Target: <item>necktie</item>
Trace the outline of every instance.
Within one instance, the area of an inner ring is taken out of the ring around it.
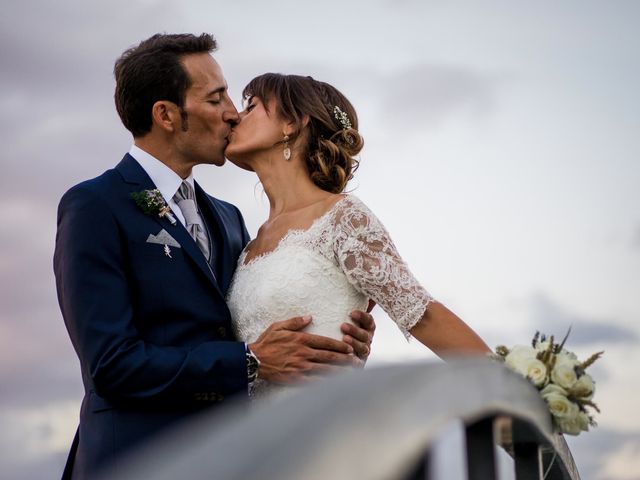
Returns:
[[[195,198],[195,192],[192,186],[188,182],[183,181],[173,199],[177,204],[184,216],[186,224],[186,229],[195,241],[207,260],[210,261],[210,256],[209,241],[206,230],[201,217],[198,213]]]

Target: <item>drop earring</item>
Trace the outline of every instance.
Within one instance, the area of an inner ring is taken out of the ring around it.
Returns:
[[[286,161],[290,160],[291,156],[291,151],[288,143],[289,141],[289,136],[285,134],[283,140],[284,146],[283,154]]]

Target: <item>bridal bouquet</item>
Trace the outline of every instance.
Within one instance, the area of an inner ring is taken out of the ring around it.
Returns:
[[[555,343],[553,335],[549,338],[536,332],[531,346],[517,345],[510,349],[502,345],[496,348],[497,359],[504,362],[505,366],[529,379],[538,390],[547,404],[552,417],[555,429],[561,433],[577,435],[583,431],[588,431],[589,426],[596,426],[596,422],[587,407],[599,412],[598,406],[592,401],[595,389],[594,380],[586,371],[604,352],[599,352],[590,356],[586,361],[581,362],[574,353],[563,348],[569,332],[561,343]]]

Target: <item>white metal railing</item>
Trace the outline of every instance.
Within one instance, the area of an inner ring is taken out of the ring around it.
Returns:
[[[495,454],[496,443],[513,455],[516,479],[555,479],[579,480],[579,474],[563,437],[553,433],[547,407],[535,389],[524,379],[498,364],[482,359],[462,359],[445,363],[415,363],[366,369],[318,381],[279,401],[250,408],[238,405],[205,413],[138,452],[105,478],[124,480],[146,478],[161,479],[237,479],[254,478],[264,480],[351,480],[355,479],[394,480],[434,479],[430,466],[430,452],[442,429],[454,421],[461,421],[465,427],[468,479],[475,480],[496,479]]]

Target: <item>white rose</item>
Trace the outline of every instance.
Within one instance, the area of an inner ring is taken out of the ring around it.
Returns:
[[[544,398],[548,395],[553,394],[557,394],[562,395],[566,397],[568,396],[568,392],[566,390],[559,386],[554,384],[549,384],[540,391],[541,396]]]
[[[595,389],[595,385],[591,376],[585,373],[581,376],[571,388],[570,393],[576,397],[581,399],[590,400],[593,396]]]
[[[542,387],[546,385],[548,381],[548,373],[547,368],[544,363],[536,359],[532,359],[527,365],[527,371],[526,376],[533,382],[536,387]]]
[[[541,391],[541,395],[548,405],[551,413],[557,421],[563,419],[572,420],[579,412],[578,406],[567,398],[565,390],[555,385],[549,385]]]
[[[577,435],[583,431],[588,431],[589,427],[589,417],[585,412],[580,411],[572,418],[556,418],[556,424],[560,430],[564,433],[572,435]]]
[[[548,382],[548,374],[546,366],[540,361],[536,359],[536,352],[532,347],[516,346],[505,358],[505,364],[513,370],[530,379],[536,387],[542,387]]]
[[[509,353],[505,358],[505,362],[506,364],[518,362],[523,359],[535,358],[537,353],[532,347],[520,345],[516,345],[511,349]]]
[[[551,381],[560,386],[566,389],[571,389],[578,379],[574,368],[578,363],[567,357],[558,355],[556,358],[556,363],[551,372]]]
[[[505,365],[513,370],[526,376],[526,369],[524,365],[531,360],[536,358],[536,351],[531,347],[519,345],[515,345],[511,350],[509,354],[505,357]]]

